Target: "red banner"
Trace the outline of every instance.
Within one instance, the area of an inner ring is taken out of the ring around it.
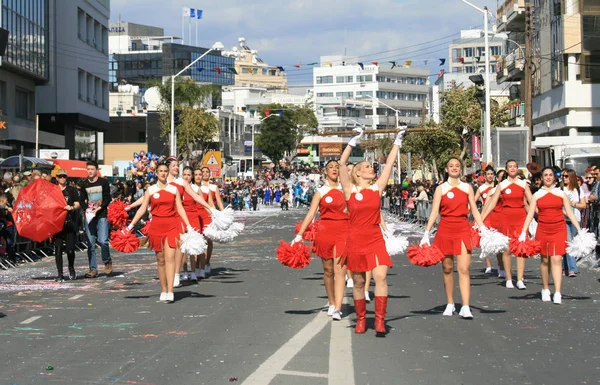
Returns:
[[[481,148],[480,137],[478,136],[473,135],[472,138],[471,146],[472,150],[472,160],[477,161],[481,160]]]

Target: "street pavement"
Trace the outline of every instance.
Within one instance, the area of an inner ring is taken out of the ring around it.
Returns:
[[[600,363],[598,321],[600,306],[599,271],[584,269],[577,278],[564,278],[562,306],[541,302],[538,260],[527,261],[526,290],[506,289],[499,278],[483,275],[484,263],[474,257],[471,273],[473,321],[441,316],[445,303],[440,267],[422,268],[410,265],[405,256],[396,257],[389,275],[388,336],[377,338],[373,329],[373,303],[368,305],[368,332],[355,336],[351,292],[348,288],[343,321],[331,322],[322,310],[327,301],[322,282],[322,268],[318,258],[302,271],[283,267],[274,256],[279,239],[292,241],[295,222],[303,217],[305,209],[285,211],[263,207],[260,211],[239,213],[239,220],[245,223],[246,231],[232,244],[214,246],[213,275],[198,284],[187,282],[175,292],[175,304],[157,304],[160,287],[156,275],[154,255],[145,249],[129,255],[114,253],[114,275],[56,284],[53,258],[0,273],[0,345],[2,349],[0,384],[118,384],[152,385],[173,384],[345,384],[600,384]],[[403,223],[394,226],[417,241],[418,230]],[[88,258],[80,252],[76,260],[78,275],[83,276]],[[460,296],[456,289],[457,311],[460,307]]]

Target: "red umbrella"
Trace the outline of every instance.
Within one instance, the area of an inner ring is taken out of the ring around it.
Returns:
[[[42,179],[37,179],[32,183],[23,188],[19,193],[14,206],[13,217],[18,233],[21,236],[37,242],[41,242],[61,231],[66,218],[67,212],[64,208],[67,204],[59,187]]]

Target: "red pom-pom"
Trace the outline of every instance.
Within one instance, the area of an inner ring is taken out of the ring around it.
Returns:
[[[426,267],[433,266],[442,262],[445,256],[437,246],[433,245],[427,245],[417,246],[416,244],[412,244],[407,251],[409,261],[415,265],[420,266]]]
[[[111,246],[116,250],[120,252],[128,253],[132,253],[138,250],[140,246],[140,241],[131,231],[125,230],[116,230],[111,233]]]
[[[511,238],[509,244],[510,252],[517,257],[526,258],[534,257],[541,253],[541,246],[540,242],[533,239],[526,238],[525,242],[519,242],[519,240],[515,238]]]
[[[318,220],[310,223],[307,228],[303,234],[303,239],[309,241],[313,241],[315,238],[316,233],[318,229],[319,224]],[[295,229],[295,233],[298,233],[302,224],[302,221],[298,221],[296,224]]]
[[[471,227],[471,240],[472,246],[473,248],[477,248],[481,246],[480,245],[481,237],[478,229],[476,228]]]
[[[143,235],[147,236],[150,228],[150,221],[147,221],[143,228],[140,229],[140,231]]]
[[[281,240],[279,245],[276,250],[278,260],[284,265],[291,268],[300,269],[305,267],[309,265],[311,260],[311,250],[302,242],[297,242],[292,245]]]
[[[127,222],[128,218],[128,214],[125,210],[126,206],[124,202],[116,200],[108,206],[107,219],[113,227],[120,227],[124,226]]]

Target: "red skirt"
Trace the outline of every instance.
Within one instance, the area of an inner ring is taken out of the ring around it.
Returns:
[[[343,255],[346,248],[346,243],[348,236],[348,220],[340,220],[320,219],[318,229],[315,235],[314,246],[314,253],[318,256],[324,259],[331,259]]]
[[[535,238],[541,245],[541,255],[545,256],[562,255],[566,254],[567,240],[567,230],[565,221],[550,224],[546,223],[538,222]]]
[[[527,214],[524,208],[515,208],[503,207],[501,215],[501,225],[498,230],[510,238],[517,238],[520,236]]]
[[[163,249],[163,245],[166,241],[170,248],[176,248],[181,232],[181,219],[179,216],[173,217],[159,217],[153,216],[148,233],[148,247],[156,252],[161,252]]]
[[[362,226],[354,229],[350,223],[346,246],[346,251],[345,253],[347,268],[354,272],[365,272],[370,271],[381,265],[392,267],[392,261],[386,249],[385,242],[379,225]]]
[[[450,217],[442,216],[434,239],[434,245],[439,248],[442,253],[447,256],[451,256],[460,255],[462,251],[463,242],[468,253],[472,252],[471,230],[471,225],[469,222],[467,217]]]

